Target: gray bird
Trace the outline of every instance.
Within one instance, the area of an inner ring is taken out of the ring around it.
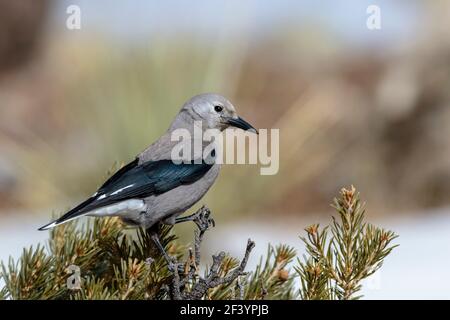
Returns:
[[[201,199],[214,183],[220,171],[220,165],[205,159],[191,159],[178,164],[171,159],[172,149],[178,142],[171,139],[172,133],[178,129],[186,129],[192,134],[190,143],[195,144],[194,127],[201,121],[201,130],[214,129],[223,130],[231,126],[258,133],[254,127],[238,116],[233,105],[225,97],[215,94],[208,93],[195,96],[185,103],[165,134],[138,155],[135,160],[120,169],[111,177],[89,198],[56,220],[38,229],[46,230],[82,216],[102,217],[107,216],[118,216],[127,223],[141,226],[150,230],[161,222],[172,225],[179,222],[192,221],[189,217],[177,218]],[[159,241],[157,234],[153,231],[152,238],[167,260],[169,258]],[[215,157],[214,149],[208,157]]]

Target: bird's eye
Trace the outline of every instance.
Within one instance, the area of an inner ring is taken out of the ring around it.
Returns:
[[[217,106],[214,106],[214,110],[219,113],[220,112],[222,112],[223,108],[223,107],[219,105],[215,105]]]

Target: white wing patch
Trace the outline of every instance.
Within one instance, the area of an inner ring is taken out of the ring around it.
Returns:
[[[144,201],[139,199],[130,199],[115,204],[100,208],[96,209],[93,211],[88,213],[87,215],[96,216],[112,216],[116,215],[123,216],[132,216],[136,215],[136,216],[140,214],[140,212],[145,211],[146,206]]]
[[[111,195],[115,195],[123,191],[124,190],[134,186],[134,184],[130,184],[132,185],[129,185],[119,189],[116,191],[112,193],[111,194]]]
[[[134,184],[132,184],[127,186],[126,186],[117,190],[112,193],[108,194],[103,194],[98,197],[97,200],[101,200],[106,198],[107,196],[112,195],[110,196],[118,194],[124,190],[130,188],[134,186]],[[98,195],[98,192],[97,192],[91,197],[94,197]]]

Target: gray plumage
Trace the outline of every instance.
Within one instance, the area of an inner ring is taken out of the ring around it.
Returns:
[[[171,139],[173,131],[177,129],[187,129],[194,140],[194,125],[201,121],[203,132],[207,129],[216,129],[223,130],[230,126],[257,132],[253,127],[237,115],[233,105],[225,98],[216,94],[202,94],[194,97],[185,103],[165,134],[138,155],[135,160],[120,170],[104,183],[94,195],[55,221],[44,226],[38,230],[45,230],[82,216],[119,216],[126,222],[150,228],[159,222],[170,224],[176,223],[176,217],[183,213],[200,200],[215,182],[220,170],[220,165],[215,163],[211,164],[203,162],[198,163],[191,159],[191,163],[177,164],[173,163],[171,157],[172,149],[178,142]],[[204,145],[203,141],[199,142]]]

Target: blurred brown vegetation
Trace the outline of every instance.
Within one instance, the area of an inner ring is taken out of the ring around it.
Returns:
[[[35,52],[34,50],[39,41],[47,15],[49,7],[49,1],[44,0],[34,1],[19,0],[17,1],[0,1],[0,69],[2,73],[19,66],[27,62]]]
[[[4,65],[21,64],[13,71],[1,67],[0,98],[0,210],[15,208],[62,209],[89,194],[97,187],[114,161],[126,162],[164,131],[182,103],[192,95],[206,91],[219,92],[229,97],[243,116],[260,128],[280,128],[280,173],[275,176],[260,176],[258,167],[242,166],[225,167],[218,184],[204,200],[217,214],[250,213],[273,213],[300,214],[328,210],[329,200],[340,186],[354,184],[365,194],[371,212],[394,212],[449,205],[450,186],[450,53],[449,20],[444,17],[450,6],[446,1],[425,5],[422,24],[426,26],[416,37],[387,50],[357,49],[317,36],[294,26],[277,28],[257,43],[250,45],[245,37],[218,40],[215,44],[201,43],[193,36],[158,39],[127,47],[88,35],[64,36],[52,33],[43,38],[38,38],[39,28],[30,25],[28,32],[22,31],[24,39],[39,39],[46,45],[31,63],[0,59]],[[24,50],[29,57],[33,51],[15,44],[21,41],[2,41],[0,56],[7,55],[10,50]],[[46,16],[34,9],[36,22]],[[31,45],[39,40],[23,40]],[[0,18],[0,31],[6,22]]]
[[[33,72],[24,71],[33,63],[43,37],[43,32],[49,8],[49,1],[33,1],[20,0],[16,1],[0,1],[0,8],[0,208],[19,205],[20,203],[13,194],[21,187],[17,183],[17,172],[6,158],[8,151],[6,138],[14,143],[28,143],[23,141],[17,133],[23,129],[27,121],[31,122],[30,116],[33,111],[38,109],[33,83],[28,78]]]

